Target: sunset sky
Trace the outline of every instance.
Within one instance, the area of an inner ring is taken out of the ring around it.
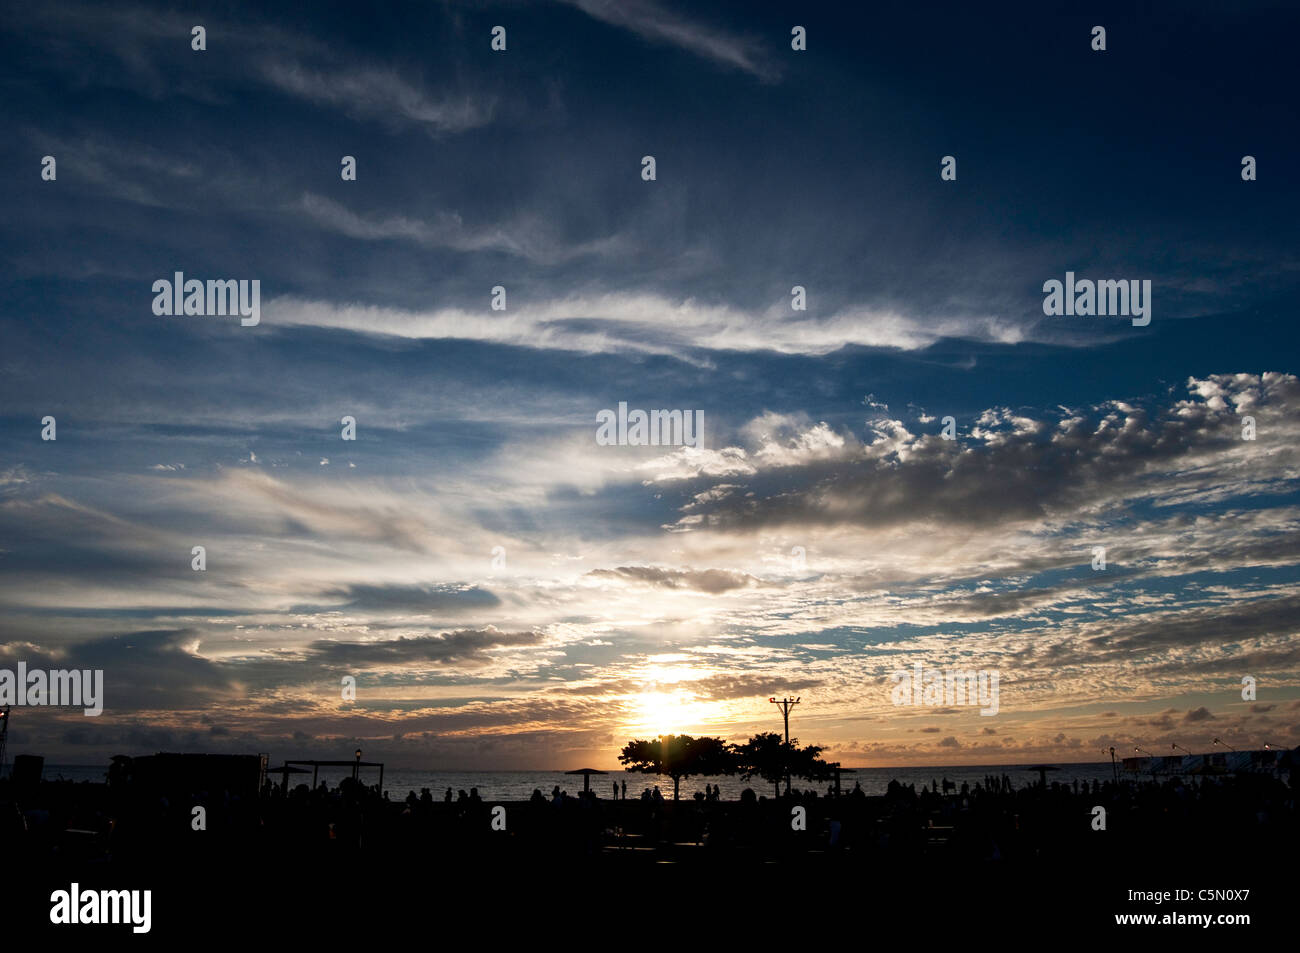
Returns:
[[[273,759],[366,757],[409,768],[612,767],[625,740],[676,730],[742,739],[782,725],[769,696],[800,695],[791,733],[850,766],[1102,760],[1101,748],[1300,745],[1300,389],[1295,315],[1300,285],[1300,142],[1295,123],[1297,11],[1283,4],[1181,4],[1177,22],[1123,4],[1061,14],[1042,4],[938,14],[924,6],[581,0],[524,3],[312,4],[282,15],[256,4],[206,4],[202,9],[53,2],[10,8],[0,21],[4,127],[0,184],[0,666],[104,669],[105,714],[15,708],[8,751],[79,765],[161,750],[269,752]],[[999,671],[1000,711],[891,705],[889,673],[914,664]],[[1152,281],[1152,321],[1043,314],[1044,281],[1083,277]],[[188,278],[261,280],[261,318],[154,315],[152,283],[179,271]],[[619,406],[703,411],[703,447],[599,446],[595,416]],[[1089,48],[1093,24],[1107,26],[1107,51]],[[1257,157],[1258,181],[1241,180],[1242,156]],[[808,50],[791,50],[793,25],[807,27]],[[494,25],[507,27],[506,52],[489,48]],[[807,311],[791,310],[792,286],[807,288]],[[41,180],[42,156],[57,157],[57,180]],[[207,51],[191,50],[193,25],[206,26]],[[41,441],[43,416],[57,418],[57,441]],[[342,156],[356,157],[357,181],[341,180]],[[956,157],[956,181],[939,178],[942,156]],[[206,547],[207,571],[191,570],[193,546]],[[357,441],[340,439],[344,415],[356,418]]]

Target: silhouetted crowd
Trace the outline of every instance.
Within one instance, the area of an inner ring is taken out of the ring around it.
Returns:
[[[674,802],[655,785],[628,799],[626,780],[605,799],[588,790],[571,795],[557,785],[548,796],[538,788],[526,802],[485,801],[476,788],[436,796],[428,787],[395,801],[376,788],[348,778],[335,786],[299,784],[286,792],[269,782],[259,795],[237,796],[225,791],[148,791],[83,782],[48,781],[21,793],[0,780],[0,842],[8,856],[113,861],[126,859],[150,862],[170,855],[226,861],[241,856],[290,865],[330,858],[402,859],[415,851],[438,857],[604,857],[615,861],[810,858],[846,863],[932,864],[937,860],[968,865],[1108,865],[1157,853],[1164,858],[1239,857],[1255,848],[1297,843],[1297,777],[1293,771],[1286,779],[1264,774],[1015,785],[1004,775],[959,785],[944,778],[920,789],[893,781],[881,797],[867,797],[858,785],[841,796],[820,796],[813,789],[762,797],[748,787],[737,801],[724,801],[716,784]]]

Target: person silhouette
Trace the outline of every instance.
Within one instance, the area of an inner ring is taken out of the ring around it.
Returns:
[[[626,780],[623,780],[621,784],[621,795],[623,800],[626,800],[627,792]]]

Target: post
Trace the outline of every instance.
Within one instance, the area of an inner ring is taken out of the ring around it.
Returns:
[[[790,709],[800,701],[799,696],[794,699],[784,698],[778,702],[774,697],[770,697],[768,702],[779,705],[782,711],[784,723],[784,739],[788,756],[789,740],[789,717]],[[785,781],[787,797],[791,792],[791,778],[787,760]]]

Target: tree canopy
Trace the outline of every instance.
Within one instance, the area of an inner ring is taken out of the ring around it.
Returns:
[[[732,745],[717,737],[694,737],[687,735],[667,735],[651,740],[634,740],[626,743],[618,759],[628,770],[670,776],[674,783],[673,800],[679,800],[680,780],[686,777],[741,773],[747,781],[756,776],[774,785],[779,797],[781,781],[786,781],[788,790],[790,777],[814,780],[829,776],[832,768],[819,758],[824,747],[815,745],[799,746],[796,738],[787,744],[778,732],[756,734],[743,744]]]
[[[787,744],[780,733],[768,732],[755,735],[743,744],[733,746],[738,769],[746,780],[757,776],[774,785],[779,796],[779,783],[785,779],[788,791],[790,776],[813,780],[826,777],[832,769],[818,757],[825,748],[815,745],[799,746],[796,738]]]
[[[714,737],[694,737],[687,735],[665,735],[653,740],[634,740],[625,745],[619,757],[628,770],[666,775],[674,780],[673,800],[679,800],[680,779],[691,776],[706,776],[735,773],[737,767],[733,749],[723,739]]]

